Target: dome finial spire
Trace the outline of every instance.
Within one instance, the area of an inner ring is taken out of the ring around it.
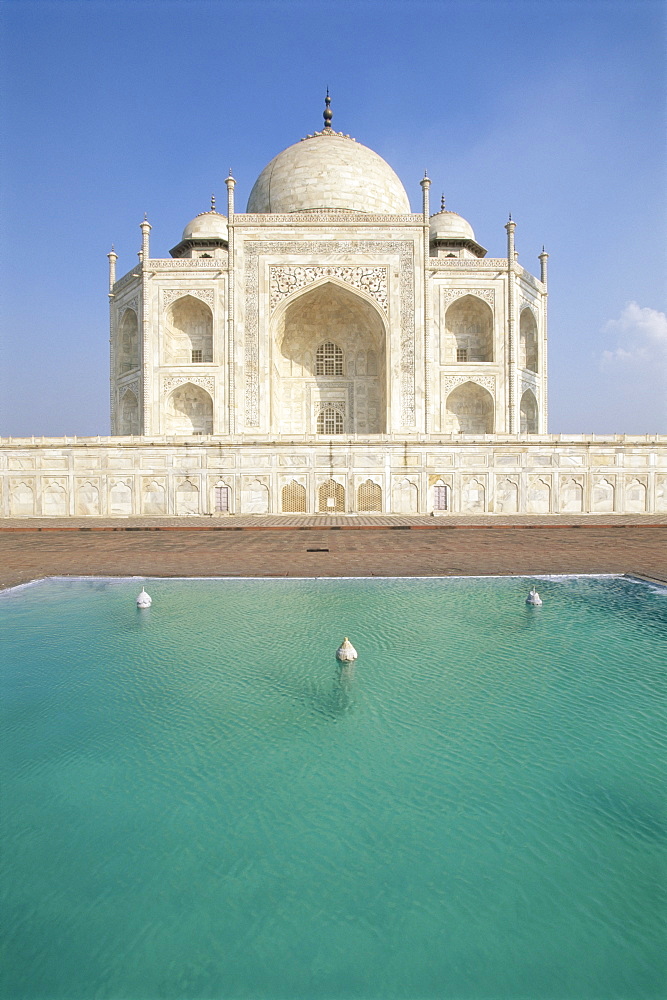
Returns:
[[[444,212],[445,210],[445,196],[443,192],[441,195],[441,201],[440,212]]]
[[[329,89],[327,86],[325,101],[325,109],[323,113],[324,125],[324,129],[331,129],[331,123],[333,115],[330,105],[331,105],[331,100],[329,94]]]
[[[211,197],[211,207],[210,211],[215,213],[216,209],[216,199],[214,194],[212,194]]]

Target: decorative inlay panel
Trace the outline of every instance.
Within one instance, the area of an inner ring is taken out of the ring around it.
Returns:
[[[316,411],[319,413],[326,409],[331,408],[344,415],[346,412],[346,403],[343,401],[337,401],[321,400],[316,403]]]
[[[415,383],[414,246],[412,241],[351,240],[329,241],[249,241],[245,245],[245,264],[246,314],[244,356],[245,394],[245,426],[259,427],[259,255],[289,255],[306,254],[323,256],[332,254],[351,255],[357,253],[380,255],[396,254],[399,258],[400,329],[400,350],[401,422],[404,427],[415,427]]]
[[[443,399],[455,388],[467,382],[473,382],[488,390],[495,399],[496,393],[496,380],[494,376],[472,375],[469,376],[464,375],[460,376],[444,376],[442,380]]]
[[[139,378],[135,378],[128,382],[122,383],[119,387],[119,399],[121,399],[127,390],[132,390],[139,401],[140,397],[140,383]]]
[[[221,257],[208,259],[202,258],[151,259],[148,263],[148,270],[155,272],[167,269],[172,270],[221,270],[226,269],[228,257],[226,253]]]
[[[270,266],[270,307],[272,312],[286,296],[324,277],[335,277],[368,294],[376,300],[386,314],[387,310],[387,267],[382,267],[328,265],[330,266]]]
[[[138,314],[139,302],[138,296],[134,296],[133,298],[123,303],[119,307],[119,312],[124,312],[128,308],[132,309],[136,313]]]
[[[530,389],[534,396],[537,397],[538,389],[538,381],[536,376],[534,380],[530,380],[522,377],[520,385],[520,394],[522,395],[526,390]]]
[[[233,226],[256,226],[269,227],[279,225],[288,225],[294,228],[305,224],[340,223],[365,225],[369,223],[376,224],[385,224],[389,227],[398,224],[408,224],[414,226],[423,226],[423,215],[416,213],[400,215],[370,214],[331,209],[317,212],[304,212],[281,214],[234,214]]]
[[[428,270],[473,270],[477,269],[488,270],[507,270],[507,258],[484,258],[470,259],[448,258],[429,258],[427,264]]]
[[[450,303],[456,299],[467,295],[471,295],[482,299],[488,303],[493,310],[495,303],[495,290],[491,288],[446,288],[439,290],[445,310]]]
[[[199,299],[205,302],[212,309],[214,304],[215,294],[214,289],[167,289],[162,292],[163,308],[167,308],[174,301],[185,296],[191,296]]]
[[[162,391],[163,395],[167,395],[176,387],[189,383],[204,388],[213,396],[215,385],[215,376],[197,375],[190,376],[186,375],[180,376],[164,376],[162,382]]]

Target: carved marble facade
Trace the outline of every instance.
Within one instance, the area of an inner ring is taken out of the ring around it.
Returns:
[[[667,475],[664,442],[617,438],[594,447],[591,440],[547,437],[547,254],[541,253],[539,279],[522,266],[514,249],[514,222],[506,225],[506,255],[489,259],[466,219],[445,209],[430,213],[428,178],[421,181],[421,211],[413,213],[401,181],[377,153],[326,126],[280,153],[259,176],[244,212],[235,211],[233,178],[227,178],[227,215],[210,208],[188,223],[170,257],[150,255],[150,223],[143,221],[140,263],[116,279],[116,253],[110,253],[110,399],[112,438],[94,441],[0,442],[0,509],[3,516],[106,516],[284,512],[507,513],[643,512],[667,510]]]

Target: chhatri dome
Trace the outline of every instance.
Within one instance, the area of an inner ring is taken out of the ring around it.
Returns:
[[[282,151],[262,171],[252,189],[247,206],[247,213],[291,213],[332,209],[371,214],[407,214],[411,211],[408,196],[397,174],[378,154],[349,136],[334,131],[331,126],[330,98],[327,91],[323,130],[306,138]]]
[[[212,210],[208,212],[201,213],[188,223],[183,232],[182,240],[212,238],[226,240],[228,239],[228,229],[227,220],[225,216]]]

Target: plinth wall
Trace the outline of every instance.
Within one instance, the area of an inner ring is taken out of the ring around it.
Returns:
[[[436,513],[443,514],[667,513],[667,436],[425,436],[400,437],[389,435],[364,438],[360,436],[267,438],[194,437],[190,438],[145,437],[0,439],[0,517],[173,515],[255,513]]]

